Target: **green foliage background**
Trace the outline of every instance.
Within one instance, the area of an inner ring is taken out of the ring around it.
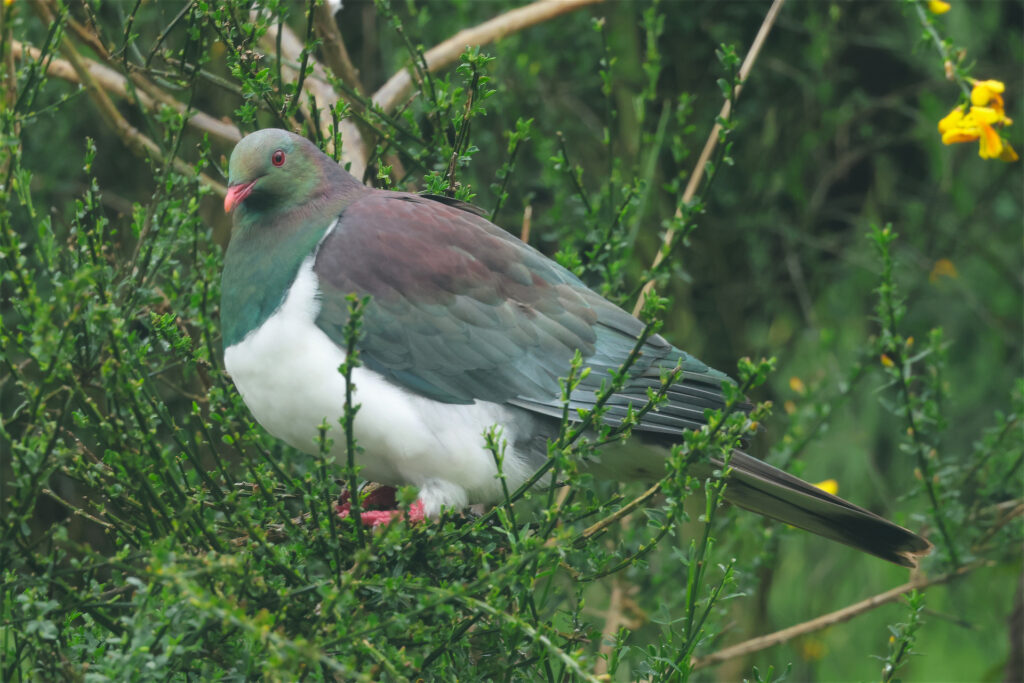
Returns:
[[[82,57],[145,79],[170,98],[249,130],[282,125],[322,141],[331,136],[331,111],[305,116],[260,33],[280,23],[306,37],[309,5],[266,1],[261,19],[247,19],[251,2],[16,2],[1,15],[6,94],[0,124],[2,292],[0,671],[4,680],[204,679],[561,680],[608,672],[612,679],[717,679],[866,680],[881,677],[887,660],[904,680],[1002,680],[1022,655],[1009,623],[1021,600],[1022,165],[979,160],[974,144],[942,147],[935,125],[961,97],[911,3],[788,2],[743,90],[708,186],[678,222],[671,217],[721,104],[731,62],[714,57],[724,43],[743,57],[768,3],[614,2],[574,11],[504,38],[425,81],[398,115],[340,107],[383,135],[366,177],[377,185],[445,191],[454,153],[459,197],[471,199],[517,235],[530,206],[530,243],[577,269],[592,286],[631,308],[669,224],[684,234],[658,278],[665,336],[717,368],[733,370],[739,357],[776,357],[775,371],[750,397],[775,406],[751,451],[812,481],[836,478],[843,496],[929,536],[938,548],[920,570],[927,578],[964,568],[965,576],[840,624],[714,668],[691,670],[689,658],[835,610],[907,581],[906,570],[724,506],[705,519],[701,484],[675,476],[625,524],[590,539],[582,530],[643,493],[646,486],[599,482],[571,471],[584,446],[552,456],[575,492],[562,507],[542,489],[478,521],[458,518],[361,537],[331,514],[343,465],[304,456],[274,441],[255,424],[223,371],[217,317],[220,262],[230,229],[216,193],[197,173],[222,183],[230,145],[197,129],[169,108],[150,110],[132,93],[114,102],[128,124],[157,143],[161,155],[135,155],[86,90],[46,72],[45,62],[13,55],[27,43],[60,60],[63,39]],[[338,26],[368,92],[411,63],[412,54],[518,5],[506,2],[350,2],[337,15]],[[1004,80],[1008,115],[1024,122],[1024,4],[956,2],[934,25],[960,50],[974,77]],[[735,414],[718,435],[689,444],[693,453],[712,453],[749,426]],[[600,652],[612,595],[624,596],[616,644]],[[160,161],[178,155],[186,170]],[[892,295],[894,316],[878,301]],[[312,38],[308,57],[323,59]]]

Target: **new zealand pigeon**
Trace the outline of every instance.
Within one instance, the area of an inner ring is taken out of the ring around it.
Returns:
[[[246,136],[231,153],[225,210],[233,213],[233,232],[224,262],[221,310],[226,368],[254,416],[270,433],[302,451],[316,453],[319,426],[326,418],[339,459],[347,457],[338,419],[344,410],[345,382],[338,370],[345,356],[346,294],[369,295],[359,347],[363,366],[353,372],[358,413],[354,425],[363,477],[376,482],[419,486],[417,509],[430,518],[446,508],[498,502],[503,494],[493,458],[484,446],[483,432],[498,424],[507,443],[503,466],[509,488],[525,482],[547,458],[546,441],[557,433],[562,411],[559,378],[565,376],[577,349],[592,372],[571,397],[570,410],[593,408],[600,383],[628,357],[644,324],[586,287],[576,276],[462,204],[413,194],[366,188],[304,137],[270,128]],[[899,526],[738,451],[725,495],[732,503],[909,567],[932,548],[929,542]],[[648,388],[659,388],[662,370],[682,366],[681,380],[670,388],[668,404],[646,414],[634,431],[641,445],[632,453],[605,452],[594,473],[624,479],[659,478],[668,446],[679,441],[683,430],[702,427],[705,409],[724,406],[721,384],[729,378],[656,336],[648,339],[625,387],[612,398],[606,420],[622,420],[631,404],[644,405]]]

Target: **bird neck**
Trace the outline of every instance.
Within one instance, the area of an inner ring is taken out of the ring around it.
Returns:
[[[304,260],[313,253],[321,239],[350,200],[325,198],[271,214],[260,215],[250,212],[236,217],[236,224],[225,257],[222,279],[221,319],[225,349],[240,342],[252,331],[259,328],[281,304],[294,281]]]

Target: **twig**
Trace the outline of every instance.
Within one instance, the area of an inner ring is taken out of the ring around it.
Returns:
[[[472,28],[463,30],[424,53],[425,62],[429,72],[435,72],[456,61],[467,46],[486,44],[568,12],[590,5],[600,3],[604,0],[538,0],[529,5],[509,11]],[[390,112],[409,96],[413,87],[413,80],[407,70],[402,70],[393,75],[373,96],[373,102],[386,112]]]
[[[602,656],[598,659],[594,668],[594,674],[600,677],[607,674],[609,659],[615,646],[615,639],[620,627],[624,622],[622,610],[623,588],[620,575],[616,574],[612,579],[612,585],[608,608],[605,617],[605,623],[602,631],[599,651]]]
[[[509,11],[471,28],[463,30],[422,54],[427,73],[436,72],[455,62],[468,46],[483,45],[582,7],[600,3],[605,0],[538,0],[529,5]],[[374,108],[385,114],[392,112],[408,99],[413,89],[413,78],[406,68],[397,72],[370,98]],[[368,146],[353,122],[347,119],[341,125],[344,144],[345,161],[351,162],[350,172],[357,177],[363,177],[369,158]]]
[[[520,238],[522,242],[529,243],[531,228],[533,210],[532,209],[532,204],[528,204],[525,208],[523,214],[522,224]]]
[[[138,157],[145,158],[149,155],[161,162],[167,163],[159,146],[130,124],[118,110],[108,96],[106,91],[93,77],[84,60],[79,54],[68,36],[64,35],[60,41],[60,49],[70,64],[81,83],[99,110],[101,115],[122,140]],[[198,173],[198,180],[221,196],[226,195],[226,187],[203,173]],[[195,169],[183,160],[176,157],[169,161],[179,173],[189,176],[195,175]],[[57,20],[43,3],[34,6],[44,23],[49,24]]]
[[[754,653],[835,624],[843,622],[895,600],[904,594],[913,590],[943,584],[967,574],[980,567],[995,565],[990,561],[980,560],[956,570],[931,579],[918,577],[902,585],[841,609],[815,618],[797,625],[769,634],[757,637],[723,649],[706,656],[691,660],[692,671],[719,664],[733,658]]]
[[[349,171],[359,179],[363,176],[368,160],[367,146],[357,125],[351,118],[346,118],[338,123],[343,143],[341,154],[342,163],[350,164]],[[302,81],[305,90],[312,95],[317,107],[321,109],[331,109],[337,104],[339,97],[329,83],[329,78],[322,64],[310,56],[307,61],[314,67],[312,73]],[[280,53],[278,57],[282,62],[282,75],[291,83],[299,80],[298,62],[303,54],[304,44],[289,27],[282,25],[280,35]],[[278,40],[278,27],[271,24],[262,40],[269,53]],[[308,118],[312,118],[307,98],[300,98],[300,107]],[[326,154],[333,155],[333,140],[328,140]]]
[[[333,74],[346,85],[360,93],[365,93],[358,71],[352,62],[328,3],[317,5],[314,12],[314,28],[322,44],[324,61]]]
[[[5,109],[14,109],[18,97],[17,78],[15,66],[15,57],[12,45],[13,28],[11,20],[11,10],[5,5],[0,5],[0,55],[2,59],[4,90],[3,100]],[[9,153],[0,157],[0,177],[6,178],[14,155]],[[21,132],[21,122],[16,118],[13,125],[13,133],[19,140]]]
[[[98,86],[108,93],[120,98],[130,99],[128,80],[115,70],[98,62],[78,56],[81,65]],[[242,137],[238,127],[217,119],[205,113],[193,111],[188,114],[188,122],[192,127],[205,132],[226,143],[236,144]],[[86,85],[70,61],[53,57],[48,61],[46,71],[48,76],[74,83]],[[135,94],[140,104],[150,111],[156,111],[162,103],[174,108],[180,113],[186,113],[186,105],[171,98],[158,101],[145,92],[136,90]],[[41,53],[39,49],[14,40],[11,45],[12,58],[19,59],[28,58],[39,61]]]
[[[773,0],[743,62],[739,71],[739,84],[735,86],[732,99],[726,100],[718,116],[718,121],[729,119],[733,102],[737,100],[764,43],[773,26],[785,0]],[[717,120],[708,137],[685,190],[680,205],[676,212],[676,218],[681,218],[682,213],[681,207],[691,202],[703,177],[705,168],[718,142],[722,126]],[[652,271],[658,268],[666,256],[669,247],[673,242],[676,231],[671,226],[664,235],[662,248],[657,252],[651,267]],[[643,287],[632,312],[636,316],[642,309],[646,298],[655,284],[652,277]]]
[[[607,527],[625,517],[631,512],[659,492],[667,477],[664,477],[639,496],[626,505],[584,530],[579,537],[579,541],[584,541],[589,539]]]

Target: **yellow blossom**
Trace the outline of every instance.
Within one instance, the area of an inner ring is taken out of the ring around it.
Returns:
[[[928,5],[929,11],[936,15],[940,15],[948,12],[951,8],[950,4],[941,0],[929,0]]]
[[[783,405],[784,409],[787,414],[792,414],[797,411],[797,407],[795,403],[791,400],[786,400]]]
[[[953,262],[949,259],[945,258],[941,258],[935,262],[929,276],[929,281],[935,284],[941,277],[958,278],[958,272]]]
[[[792,391],[798,394],[804,394],[806,390],[805,385],[799,377],[794,376],[789,379],[789,386]]]
[[[814,486],[830,494],[835,495],[838,493],[839,486],[837,480],[831,478],[814,484]]]
[[[1002,100],[1001,96],[1005,89],[1005,84],[999,81],[991,79],[983,81],[979,81],[975,79],[971,79],[972,86],[971,99],[972,105],[983,106],[987,106],[989,102],[994,100],[999,102],[999,108],[1002,109]]]
[[[1012,147],[996,130],[994,126],[1009,127],[1014,121],[1005,115],[1005,107],[1002,95],[1006,88],[1002,82],[994,80],[971,80],[972,86],[969,109],[962,106],[956,107],[938,123],[938,129],[942,136],[942,141],[945,145],[979,140],[979,156],[984,159],[992,158],[1007,161],[1015,161],[1019,158]]]
[[[880,361],[884,367],[893,367],[894,363],[890,357],[883,353],[880,357]]]

